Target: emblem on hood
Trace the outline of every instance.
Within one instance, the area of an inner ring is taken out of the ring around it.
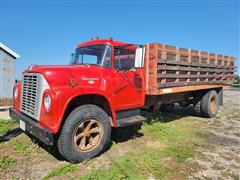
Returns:
[[[95,81],[99,80],[99,78],[93,78],[95,77],[89,78],[91,77],[87,78],[89,77],[82,77],[81,79],[89,82],[87,83],[91,85],[95,83]]]

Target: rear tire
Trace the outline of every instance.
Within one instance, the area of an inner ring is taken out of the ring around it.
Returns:
[[[201,97],[196,97],[195,102],[194,100],[193,108],[195,115],[201,117],[202,116],[201,103]]]
[[[201,101],[201,109],[203,117],[212,118],[217,114],[219,107],[219,100],[217,92],[214,90],[210,90],[212,91],[207,92],[203,97]]]
[[[110,140],[111,132],[111,127],[107,113],[102,109],[98,106],[89,104],[90,105],[83,105],[73,110],[64,123],[63,127],[58,140],[58,149],[60,154],[67,160],[73,163],[77,163],[82,161],[88,159],[92,158],[100,154],[107,146]]]

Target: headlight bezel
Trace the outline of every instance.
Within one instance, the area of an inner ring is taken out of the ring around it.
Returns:
[[[46,112],[49,112],[51,108],[52,103],[52,99],[50,95],[51,94],[45,93],[47,94],[44,94],[43,100],[43,104]]]
[[[14,87],[13,94],[14,99],[17,99],[18,97],[19,91],[17,87]]]

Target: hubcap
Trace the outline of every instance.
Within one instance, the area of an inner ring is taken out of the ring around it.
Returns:
[[[80,151],[84,151],[84,152],[93,150],[96,146],[97,147],[101,140],[103,135],[103,125],[98,120],[94,119],[89,119],[85,120],[76,126],[76,127],[73,134],[73,141],[76,148]]]
[[[210,108],[212,113],[215,114],[217,110],[217,101],[215,97],[212,97],[210,101]]]

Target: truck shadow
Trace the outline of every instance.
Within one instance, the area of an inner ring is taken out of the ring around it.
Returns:
[[[9,141],[10,140],[15,137],[19,136],[22,132],[23,131],[19,128],[16,128],[8,132],[2,136],[0,136],[0,143]]]
[[[141,125],[130,125],[132,126],[128,126],[119,128],[113,128],[112,131],[111,140],[116,143],[119,143],[127,141],[131,139],[135,139],[139,137],[143,136],[143,134],[139,132],[137,132],[141,129]]]
[[[32,135],[28,133],[27,134],[30,138],[33,143],[38,145],[39,147],[43,149],[48,153],[50,154],[55,158],[60,161],[65,161],[65,160],[61,155],[58,150],[57,147],[56,142],[55,144],[51,146],[52,145],[47,145],[38,139],[36,138]]]
[[[142,115],[146,117],[147,119],[148,120],[144,123],[151,124],[158,122],[165,123],[181,119],[182,118],[190,116],[197,116],[194,112],[192,106],[184,107],[178,106],[180,105],[175,105],[173,109],[172,110],[164,111],[158,113],[154,113],[146,111],[142,111]]]

